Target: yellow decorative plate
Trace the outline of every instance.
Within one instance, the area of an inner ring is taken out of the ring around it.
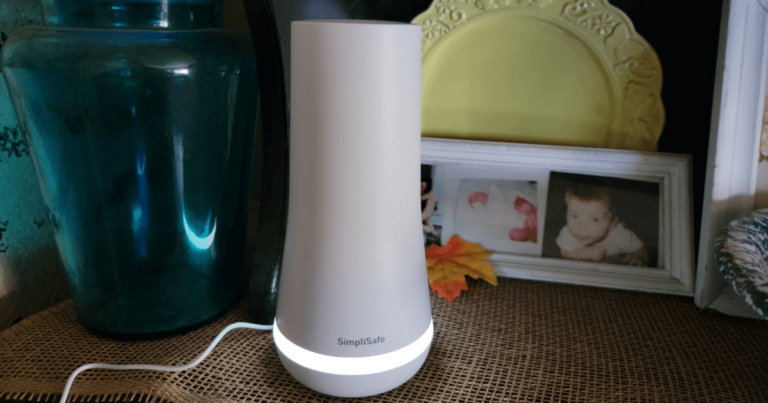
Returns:
[[[422,132],[425,137],[457,138],[655,151],[664,123],[664,111],[660,96],[662,72],[657,55],[647,42],[637,34],[627,16],[604,0],[434,0],[430,8],[412,21],[423,27],[423,77]]]

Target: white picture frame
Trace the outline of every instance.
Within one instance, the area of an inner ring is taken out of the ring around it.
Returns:
[[[449,166],[460,166],[476,172],[506,172],[504,178],[518,180],[540,180],[551,172],[558,172],[630,179],[659,183],[660,221],[659,267],[651,268],[543,257],[531,255],[495,252],[486,260],[494,266],[497,276],[679,295],[694,296],[694,280],[690,166],[690,156],[686,155],[619,150],[457,140],[422,138],[421,149],[422,164],[434,166],[436,175],[444,175]],[[451,214],[450,203],[446,203],[446,194],[451,194],[453,185],[435,182],[434,191],[443,202],[438,201],[438,212],[442,207],[444,214]],[[538,198],[540,207],[547,196],[542,194],[546,186],[539,186]],[[540,210],[538,227],[542,228],[547,212]],[[484,176],[468,174],[471,178]],[[519,178],[515,172],[523,172]],[[447,217],[437,217],[438,221]]]
[[[768,14],[757,0],[724,0],[723,7],[711,123],[697,266],[694,303],[701,308],[710,308],[726,314],[759,319],[764,319],[741,298],[725,280],[717,266],[714,250],[715,239],[722,228],[732,221],[754,209],[760,140],[766,81],[768,70]]]

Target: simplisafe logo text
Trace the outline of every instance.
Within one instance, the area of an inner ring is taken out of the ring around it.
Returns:
[[[342,338],[338,338],[338,345],[343,346],[352,346],[356,347],[364,345],[368,345],[382,343],[385,341],[385,337],[379,336],[375,338],[370,337],[357,339],[354,340]]]

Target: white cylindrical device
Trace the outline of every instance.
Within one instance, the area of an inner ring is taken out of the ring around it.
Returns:
[[[297,21],[292,23],[289,203],[288,222],[275,325],[273,332],[278,353],[289,374],[308,387],[329,395],[348,397],[370,396],[396,388],[412,377],[425,361],[434,333],[432,321],[421,223],[420,200],[421,27],[417,25],[371,21],[334,20],[330,21]]]

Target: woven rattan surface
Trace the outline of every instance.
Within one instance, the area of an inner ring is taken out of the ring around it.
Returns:
[[[413,379],[392,392],[359,400],[374,402],[768,402],[768,322],[734,317],[697,309],[690,298],[516,280],[501,279],[497,288],[477,281],[454,302],[432,298],[436,335],[427,361]],[[245,304],[240,304],[215,323],[191,333],[157,341],[116,341],[92,335],[78,324],[71,302],[65,302],[19,323],[0,334],[0,396],[7,399],[51,401],[60,393],[67,377],[77,366],[90,362],[167,364],[178,365],[193,360],[227,324],[248,319]],[[270,333],[241,329],[231,332],[201,365],[182,373],[95,370],[83,373],[76,381],[72,392],[78,401],[111,401],[232,402],[241,401],[276,402],[323,402],[340,400],[314,393],[293,380],[280,364]]]

